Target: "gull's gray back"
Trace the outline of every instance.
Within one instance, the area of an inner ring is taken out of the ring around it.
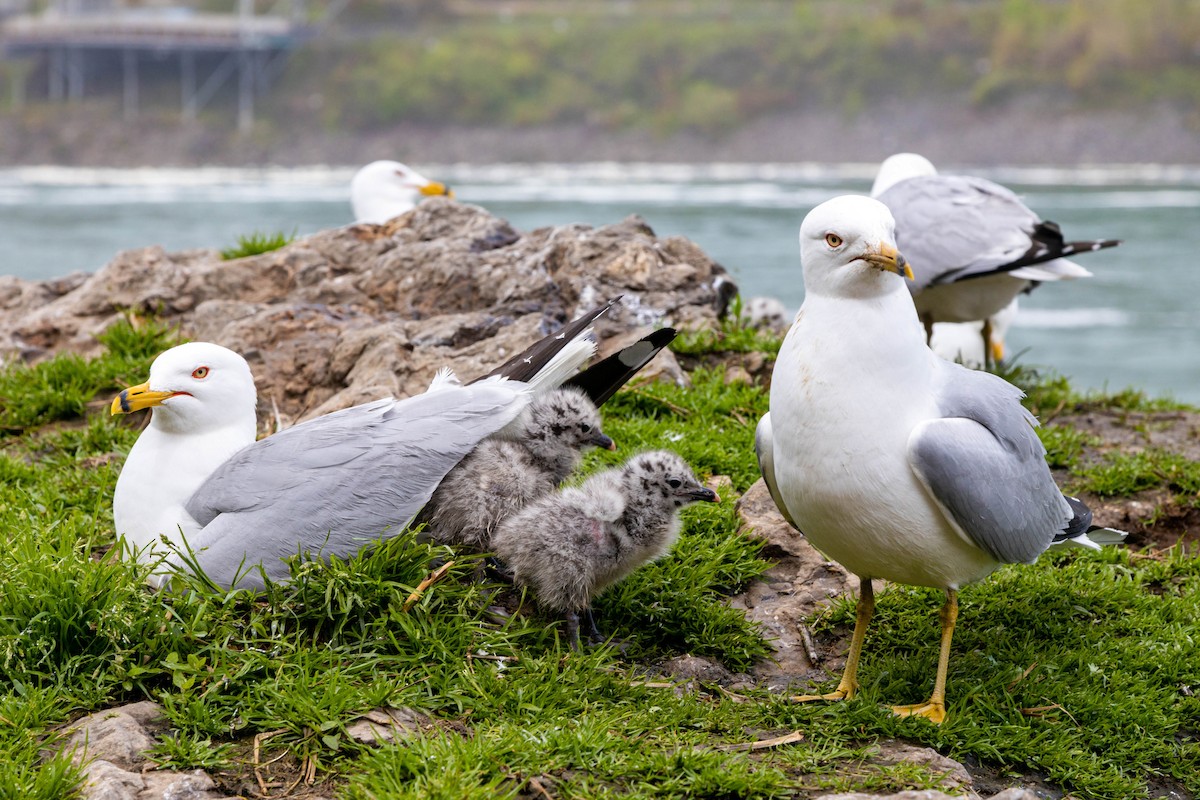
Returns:
[[[928,287],[988,273],[1021,257],[1031,246],[1030,235],[1040,220],[1010,189],[981,178],[936,175],[903,180],[881,194],[878,199],[888,207],[895,219],[896,245],[909,261],[915,277],[908,287],[915,294]]]
[[[401,401],[383,400],[341,411],[289,428],[239,451],[207,480],[188,503],[188,512],[206,527],[189,542],[203,571],[218,584],[232,586],[236,574],[260,562],[271,579],[285,579],[289,572],[280,560],[300,550],[343,557],[356,553],[366,543],[398,533],[423,506],[446,473],[487,436],[511,421],[529,401],[524,384],[494,380],[468,386],[441,389]],[[257,586],[261,583],[256,569],[236,583],[240,586]]]
[[[1020,403],[1021,390],[993,375],[937,360],[935,394],[943,418],[919,424],[909,439],[909,459],[916,473],[939,504],[975,544],[1003,563],[1026,563],[1035,560],[1074,516],[1056,485],[1045,462],[1045,450],[1035,432],[1036,420]]]

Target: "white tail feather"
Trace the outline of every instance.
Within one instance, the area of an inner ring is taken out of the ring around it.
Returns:
[[[431,382],[427,391],[432,391],[448,387],[456,386],[460,386],[461,382],[450,367],[442,367],[437,372]]]
[[[1127,532],[1109,528],[1094,527],[1087,532],[1075,537],[1054,543],[1047,549],[1056,550],[1062,550],[1077,547],[1094,550],[1100,550],[1102,546],[1118,545],[1122,543],[1128,535]]]
[[[1086,269],[1066,259],[1060,258],[1040,264],[1019,268],[1008,273],[1010,276],[1022,279],[1041,282],[1091,277],[1092,273]]]
[[[581,335],[564,346],[529,382],[534,391],[539,394],[558,387],[573,376],[595,353],[597,348],[592,329],[589,328]]]

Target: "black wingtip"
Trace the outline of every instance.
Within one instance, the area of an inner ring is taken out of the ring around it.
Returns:
[[[601,406],[677,336],[677,331],[671,327],[657,330],[580,372],[563,385],[581,389],[597,407]]]
[[[1052,541],[1059,542],[1071,539],[1088,532],[1092,525],[1093,513],[1087,505],[1077,498],[1063,494],[1064,499],[1068,502],[1074,515],[1063,531],[1055,535]]]
[[[472,383],[494,376],[502,376],[512,380],[528,382],[543,369],[565,345],[576,339],[586,331],[592,323],[620,301],[622,296],[617,297],[595,308],[569,323],[558,331],[543,338],[488,373],[475,379]]]

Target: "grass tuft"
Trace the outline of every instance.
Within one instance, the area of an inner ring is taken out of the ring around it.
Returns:
[[[282,248],[289,244],[297,238],[295,232],[289,235],[282,232],[268,233],[256,232],[251,234],[239,236],[234,247],[222,249],[220,253],[222,260],[232,260],[261,254]]]

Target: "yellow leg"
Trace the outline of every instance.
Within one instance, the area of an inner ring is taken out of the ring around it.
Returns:
[[[856,611],[856,624],[852,637],[844,672],[838,686],[834,692],[822,695],[806,695],[792,697],[793,702],[808,702],[818,700],[834,701],[852,698],[858,687],[857,676],[858,664],[867,627],[875,609],[872,584],[870,578],[861,578],[861,589]]]
[[[947,601],[943,606],[940,613],[942,628],[940,650],[934,689],[927,703],[892,707],[892,712],[899,716],[922,716],[939,725],[945,718],[945,687],[951,643],[958,612],[957,594],[955,590],[947,589]]]

